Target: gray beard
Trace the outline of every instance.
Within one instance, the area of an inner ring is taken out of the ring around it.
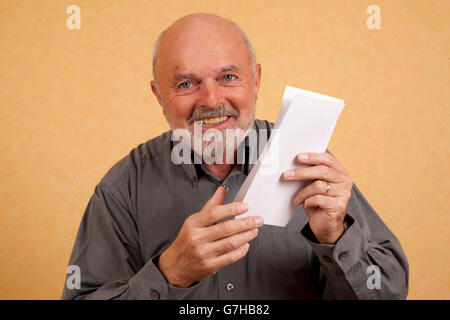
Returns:
[[[195,137],[194,129],[192,125],[193,121],[202,117],[218,116],[229,113],[238,114],[236,110],[231,107],[235,113],[228,108],[228,112],[224,112],[226,108],[219,107],[218,109],[212,110],[194,111],[190,118],[188,120],[186,124],[191,136],[191,143],[186,145],[197,154],[204,154],[207,147],[211,149],[211,157],[216,157],[216,150],[220,150],[217,155],[226,155],[231,152],[234,152],[245,136],[245,134],[237,134],[237,143],[232,145],[226,144],[226,134],[225,130],[221,130],[221,141],[212,141],[208,142],[202,140],[203,136],[199,138]],[[242,121],[237,115],[236,120],[237,128],[234,130],[240,130],[245,133],[251,128],[255,117],[256,105],[256,100],[253,109],[253,113],[250,120],[246,122]],[[163,106],[163,113],[168,123],[172,130],[181,129],[186,129],[175,127],[168,117],[165,106]],[[213,143],[218,143],[219,145],[212,146]],[[201,151],[197,148],[201,144]],[[230,131],[234,129],[226,129]],[[216,111],[222,112],[220,114]],[[235,148],[231,149],[234,145]]]

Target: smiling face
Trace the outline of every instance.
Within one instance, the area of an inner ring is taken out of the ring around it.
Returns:
[[[152,89],[163,109],[165,115],[172,129],[189,129],[193,138],[194,126],[201,126],[203,132],[212,128],[222,131],[229,129],[241,129],[245,131],[251,127],[254,118],[255,106],[260,80],[260,65],[256,66],[254,75],[252,71],[252,61],[245,42],[238,30],[229,22],[216,16],[204,14],[197,14],[180,19],[166,31],[161,41],[156,66],[158,83],[152,82]]]

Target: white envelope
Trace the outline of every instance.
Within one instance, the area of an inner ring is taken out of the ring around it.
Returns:
[[[234,202],[246,202],[249,206],[249,211],[237,218],[258,215],[263,216],[265,224],[280,226],[286,226],[296,209],[293,199],[300,189],[307,184],[302,181],[284,181],[281,174],[288,170],[304,166],[295,161],[295,157],[301,152],[325,152],[338,118],[345,105],[343,100],[296,88],[287,86],[283,97],[279,114],[270,138],[257,161],[235,197]]]

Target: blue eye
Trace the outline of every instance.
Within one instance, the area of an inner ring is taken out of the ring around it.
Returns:
[[[186,82],[181,83],[180,87],[184,89],[188,89],[190,88],[192,84],[191,83],[186,81]]]
[[[227,75],[225,75],[224,78],[225,81],[231,81],[235,79],[236,77],[235,75],[229,74]]]

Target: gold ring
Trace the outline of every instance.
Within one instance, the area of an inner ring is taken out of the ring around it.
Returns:
[[[327,196],[328,193],[331,187],[330,188],[330,183],[327,183],[327,187],[324,195]]]

